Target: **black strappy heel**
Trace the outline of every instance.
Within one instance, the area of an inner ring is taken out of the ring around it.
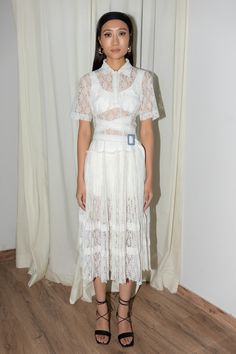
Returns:
[[[95,329],[95,338],[97,342],[97,343],[106,345],[109,344],[111,336],[111,332],[106,330],[97,329],[96,331]],[[109,328],[110,326],[110,315],[109,304],[107,300],[102,301],[98,301],[96,298],[96,302],[99,306],[99,304],[103,304],[107,303],[108,309],[108,310],[105,314],[101,315],[98,311],[97,309],[96,312],[96,317],[97,315],[96,321],[100,318],[102,317],[108,321],[109,323]],[[108,337],[108,341],[106,342],[101,342],[97,339],[96,335],[103,335]],[[103,316],[107,315],[108,313],[108,319]]]
[[[124,332],[118,335],[118,340],[122,347],[129,347],[134,345],[134,335],[133,331],[129,332]],[[128,316],[124,318],[118,314],[118,310],[117,308],[116,314],[116,318],[120,317],[122,319],[118,321],[118,324],[123,321],[125,320],[129,322],[130,322],[131,327],[132,329],[131,318],[131,313],[132,312],[128,311]],[[129,306],[129,304],[130,300],[122,300],[119,296],[119,304],[127,306]],[[132,338],[131,342],[127,344],[123,344],[121,341],[122,338],[126,338],[128,337],[132,337]]]

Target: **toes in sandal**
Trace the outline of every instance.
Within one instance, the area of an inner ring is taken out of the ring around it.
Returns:
[[[105,344],[109,344],[111,336],[111,332],[106,330],[98,329],[96,330],[95,331],[95,338],[97,342],[97,343],[107,345]],[[102,301],[98,301],[96,298],[96,302],[98,305],[107,303],[108,309],[108,310],[105,314],[101,315],[98,311],[97,309],[96,312],[96,321],[100,318],[102,317],[108,321],[108,322],[110,321],[110,317],[109,304],[107,300]],[[101,342],[97,339],[96,335],[101,335],[109,337],[107,338],[109,339],[105,342]],[[104,317],[108,314],[108,319]]]
[[[119,334],[118,337],[119,343],[120,343],[122,347],[129,347],[134,345],[134,335],[133,331],[129,331],[131,332],[124,332]],[[116,317],[118,320],[118,317],[122,319],[118,321],[118,324],[123,321],[125,320],[129,322],[130,322],[131,328],[132,330],[131,317],[131,313],[132,312],[128,311],[127,317],[123,317],[118,314],[118,309],[116,313]],[[119,296],[119,304],[127,306],[129,305],[129,301],[131,300],[122,300]],[[122,343],[121,340],[122,338],[126,338],[128,337],[132,337],[132,341],[127,344]]]

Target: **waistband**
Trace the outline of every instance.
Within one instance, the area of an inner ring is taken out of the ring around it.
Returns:
[[[137,137],[136,133],[128,133],[124,135],[117,135],[111,134],[97,133],[95,132],[92,139],[95,140],[115,141],[123,142],[132,145],[133,141],[134,143],[137,141]]]

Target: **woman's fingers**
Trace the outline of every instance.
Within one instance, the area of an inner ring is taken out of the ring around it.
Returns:
[[[78,193],[77,196],[77,200],[80,207],[84,210],[85,210],[86,204],[86,193],[84,192],[82,193]]]
[[[85,209],[86,205],[86,194],[87,193],[83,192],[82,197],[82,201],[83,209]]]
[[[150,204],[153,196],[153,193],[151,192],[147,192],[146,194],[145,192],[145,196],[144,200],[145,198],[144,206],[144,210],[146,210]]]

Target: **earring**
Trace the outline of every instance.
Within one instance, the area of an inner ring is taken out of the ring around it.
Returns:
[[[98,52],[101,56],[103,54],[102,49],[103,48],[99,47]]]
[[[128,52],[131,52],[131,47],[132,46],[128,47]]]

